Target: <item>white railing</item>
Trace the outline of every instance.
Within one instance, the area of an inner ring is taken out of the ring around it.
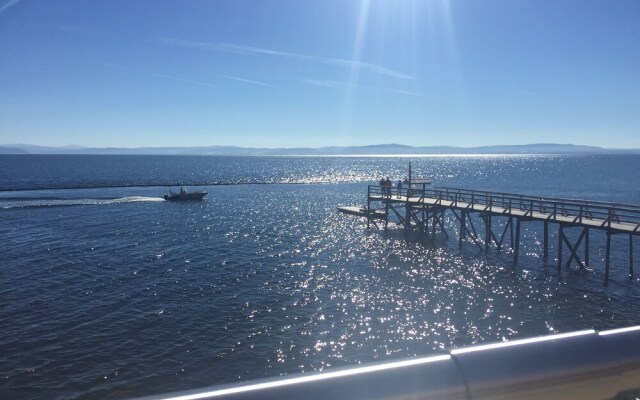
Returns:
[[[640,326],[597,332],[592,329],[542,337],[480,345],[446,351],[426,357],[336,370],[317,374],[300,374],[291,377],[210,388],[187,392],[154,396],[146,399],[193,400],[200,399],[399,399],[541,399],[546,400],[576,398],[584,400],[610,398],[622,391],[640,389]]]

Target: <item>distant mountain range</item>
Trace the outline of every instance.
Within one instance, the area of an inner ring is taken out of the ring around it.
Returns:
[[[95,148],[75,146],[52,147],[18,144],[0,145],[0,154],[82,154],[131,155],[230,155],[253,156],[284,156],[307,155],[323,156],[338,155],[408,155],[431,154],[640,154],[640,149],[611,149],[592,146],[565,144],[496,145],[492,146],[470,147],[437,146],[417,147],[398,144],[385,144],[341,147],[299,148],[251,148],[228,146],[172,147],[143,147],[133,148],[117,147]]]

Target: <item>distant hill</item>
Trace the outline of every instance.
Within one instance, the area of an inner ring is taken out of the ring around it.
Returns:
[[[0,146],[0,154],[29,154],[27,151],[21,148],[17,148]]]
[[[18,144],[12,145],[0,145],[0,154],[95,154],[114,155],[118,154],[129,155],[236,155],[273,156],[314,155],[318,156],[339,155],[402,155],[435,154],[640,154],[640,149],[610,149],[592,146],[563,144],[496,145],[492,146],[470,147],[433,146],[425,147],[417,147],[398,144],[385,144],[341,147],[301,148],[249,148],[229,146],[173,147],[149,147],[129,148],[121,147],[91,148],[75,146],[52,147]]]

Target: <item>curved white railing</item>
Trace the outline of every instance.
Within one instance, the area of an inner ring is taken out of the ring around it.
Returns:
[[[622,391],[640,389],[640,326],[596,332],[592,329],[561,334],[460,348],[421,358],[343,369],[317,374],[300,374],[291,377],[210,388],[187,392],[149,397],[147,399],[193,400],[200,399],[453,399],[542,399],[546,400],[574,398],[585,399],[599,399],[610,398]]]

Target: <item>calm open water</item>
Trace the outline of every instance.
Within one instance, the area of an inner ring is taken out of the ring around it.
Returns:
[[[389,232],[366,229],[366,221],[336,213],[336,206],[364,204],[367,185],[382,177],[403,178],[410,159],[415,175],[431,176],[435,185],[640,204],[640,156],[579,156],[317,157],[63,156],[0,156],[0,305],[0,398],[125,398],[373,361],[408,358],[446,348],[588,328],[603,329],[640,324],[640,280],[628,278],[628,238],[614,237],[610,287],[603,286],[604,234],[591,232],[591,268],[582,271],[564,270],[559,276],[555,267],[556,242],[552,228],[550,259],[543,260],[541,227],[524,222],[519,266],[513,269],[509,251],[484,253],[469,241],[459,248],[454,224],[448,226],[450,238],[407,235],[394,226]],[[160,200],[168,185],[201,185],[210,192],[204,202],[171,203]],[[636,266],[640,250],[635,242]]]

